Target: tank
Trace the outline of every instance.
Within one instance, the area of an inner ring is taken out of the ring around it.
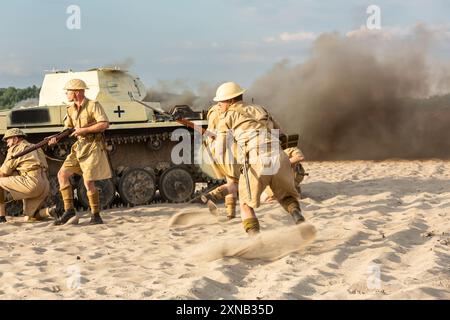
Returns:
[[[64,119],[68,105],[63,87],[68,80],[75,78],[83,79],[87,83],[86,97],[101,103],[110,121],[110,127],[105,132],[105,139],[113,174],[113,179],[95,182],[100,192],[101,204],[105,208],[115,205],[145,205],[156,201],[173,202],[186,202],[192,198],[198,183],[215,184],[220,183],[206,174],[192,161],[188,164],[177,165],[172,162],[171,155],[174,146],[178,144],[178,139],[173,139],[172,134],[176,129],[185,128],[193,149],[193,130],[173,121],[170,116],[157,112],[142,104],[146,94],[145,87],[139,78],[123,70],[111,68],[97,68],[82,72],[65,72],[57,71],[46,74],[43,81],[37,106],[16,108],[0,114],[0,137],[9,128],[15,127],[20,128],[27,134],[27,140],[34,143],[63,130]],[[49,177],[52,188],[47,204],[62,206],[57,178],[57,173],[75,140],[70,137],[59,142],[56,146],[43,148],[49,162]],[[207,127],[206,111],[194,111],[188,106],[176,106],[183,111],[185,118],[202,127]],[[81,177],[74,177],[72,181],[78,205],[84,208],[88,207],[86,191]],[[20,213],[20,203],[11,201],[8,206],[10,212]],[[0,161],[4,161],[7,149],[6,145],[3,141],[0,146]],[[160,108],[160,102],[145,102],[149,107]]]

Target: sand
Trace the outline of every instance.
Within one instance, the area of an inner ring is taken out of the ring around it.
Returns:
[[[51,221],[24,224],[21,218],[10,218],[6,225],[0,225],[0,299],[450,299],[450,161],[430,160],[426,161],[342,162],[306,162],[305,167],[311,175],[304,180],[302,207],[308,223],[302,226],[292,226],[291,218],[276,204],[265,204],[257,211],[263,230],[259,237],[248,239],[238,219],[228,221],[222,216],[212,216],[205,207],[195,204],[167,204],[133,208],[116,208],[104,212],[105,225],[88,226],[88,215],[82,216],[77,225],[54,227]]]

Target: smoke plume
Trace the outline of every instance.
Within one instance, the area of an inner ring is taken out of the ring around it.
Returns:
[[[197,89],[195,92],[189,88],[187,84],[184,80],[166,81],[160,81],[154,86],[147,90],[147,94],[144,100],[147,101],[151,101],[160,102],[162,107],[166,110],[169,110],[176,105],[189,105],[195,110],[206,110],[212,103],[212,97],[214,96],[216,87],[205,83],[201,83],[197,85]]]
[[[255,98],[256,103],[266,106],[282,125],[286,133],[300,133],[300,146],[308,159],[373,159],[398,158],[450,157],[450,143],[446,137],[450,121],[450,101],[428,97],[450,91],[450,68],[432,58],[430,53],[435,35],[424,26],[418,25],[408,37],[367,36],[363,32],[341,36],[335,33],[321,35],[314,43],[310,58],[302,64],[292,66],[286,61],[277,64],[265,75],[255,81],[246,96]]]

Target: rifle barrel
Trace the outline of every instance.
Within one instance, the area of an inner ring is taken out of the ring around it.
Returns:
[[[68,128],[59,133],[45,138],[39,142],[35,144],[12,156],[11,159],[16,159],[33,151],[41,148],[48,144],[49,140],[53,138],[57,138],[57,140],[59,140],[71,134],[74,130],[73,128]]]

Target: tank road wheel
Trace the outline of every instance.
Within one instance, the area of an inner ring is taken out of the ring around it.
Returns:
[[[23,201],[21,200],[14,200],[9,192],[5,192],[5,196],[6,204],[5,206],[7,215],[10,216],[19,216],[24,213],[23,212]]]
[[[133,205],[141,205],[146,204],[152,201],[156,191],[155,180],[154,176],[148,171],[144,169],[140,168],[134,168],[126,171],[125,172],[120,179],[119,184],[119,193],[123,201],[128,204]]]
[[[100,203],[102,209],[108,208],[112,203],[114,199],[115,195],[115,187],[112,179],[103,180],[95,181],[95,185],[97,189],[100,193]],[[89,204],[87,195],[87,191],[84,184],[82,177],[79,181],[77,188],[77,196],[79,201],[84,208],[89,208]]]
[[[183,202],[187,202],[192,196],[195,190],[195,184],[193,179],[190,173],[186,169],[179,167],[172,167],[165,170],[161,175],[159,181],[159,190],[162,197],[170,202],[174,202],[176,203]]]

